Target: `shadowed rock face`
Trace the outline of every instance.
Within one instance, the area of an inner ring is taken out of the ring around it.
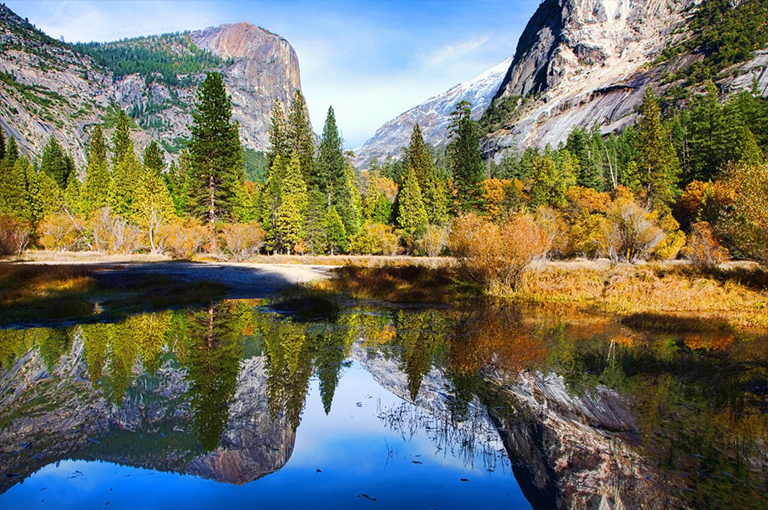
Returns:
[[[113,104],[129,112],[135,107],[158,110],[148,115],[146,128],[132,133],[137,150],[141,150],[153,139],[173,146],[190,135],[191,113],[197,86],[205,77],[205,72],[183,76],[177,85],[171,86],[147,79],[145,75],[133,74],[115,78],[112,73],[98,66],[91,58],[73,51],[70,46],[45,36],[4,6],[0,4],[0,72],[11,73],[19,85],[38,87],[40,99],[31,100],[16,87],[0,82],[0,127],[15,138],[23,153],[39,157],[51,134],[72,153],[81,170],[86,160],[85,145],[93,125],[99,122]],[[301,89],[298,57],[287,40],[247,22],[213,27],[187,34],[194,45],[221,58],[225,63],[209,70],[222,72],[233,106],[233,117],[240,123],[241,137],[246,148],[261,151],[268,149],[269,117],[275,98],[288,107],[296,89]],[[44,109],[39,106],[44,99],[48,105]]]
[[[217,450],[203,453],[192,432],[190,405],[185,370],[169,362],[160,367],[154,376],[143,375],[139,362],[134,368],[135,381],[120,406],[110,402],[99,388],[95,390],[88,379],[83,342],[77,338],[69,352],[52,371],[48,371],[40,355],[32,350],[0,378],[0,415],[9,421],[0,432],[0,494],[41,467],[65,458],[100,460],[164,471],[187,473],[225,483],[244,484],[284,467],[293,450],[295,435],[287,417],[281,415],[272,421],[267,404],[264,358],[256,357],[241,362],[236,393],[229,407],[229,417]],[[117,436],[143,437],[127,450],[124,441],[112,441]]]

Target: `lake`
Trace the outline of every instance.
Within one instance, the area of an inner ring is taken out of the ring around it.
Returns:
[[[597,508],[602,504],[657,508],[766,508],[768,477],[768,339],[765,335],[741,333],[688,321],[672,333],[631,327],[614,318],[549,307],[396,308],[379,305],[344,307],[301,297],[275,306],[256,300],[227,300],[202,308],[136,315],[117,323],[75,324],[60,328],[0,329],[0,506],[3,510],[49,508]]]

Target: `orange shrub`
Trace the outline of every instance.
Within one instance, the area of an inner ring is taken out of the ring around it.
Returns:
[[[449,245],[452,254],[457,260],[460,273],[465,278],[488,286],[492,292],[505,292],[508,288],[516,289],[524,270],[535,257],[543,255],[550,248],[550,242],[545,231],[539,226],[530,214],[516,213],[500,224],[495,224],[481,218],[473,213],[457,217],[452,224]]]
[[[706,222],[693,223],[688,239],[688,244],[684,250],[685,257],[693,264],[700,267],[709,268],[717,266],[729,258],[729,254],[727,250],[721,246],[715,238],[708,223]]]
[[[257,254],[264,243],[266,236],[265,232],[259,223],[255,222],[245,223],[226,224],[221,227],[221,235],[230,258],[236,261],[243,261],[248,259]]]
[[[20,255],[28,245],[30,239],[28,227],[21,222],[9,215],[0,215],[0,255]]]
[[[75,248],[85,240],[83,238],[86,231],[84,221],[79,217],[63,212],[49,214],[39,226],[40,240],[45,249],[58,251],[65,250],[71,250]]]
[[[162,225],[158,231],[158,246],[161,251],[166,251],[175,259],[189,259],[195,254],[199,252],[205,243],[209,241],[209,230],[198,220],[193,218],[184,220],[176,219]]]
[[[656,215],[639,206],[633,199],[623,197],[616,200],[607,213],[607,224],[606,241],[609,257],[616,262],[636,262],[646,259],[656,247],[664,238],[664,232],[656,224]]]

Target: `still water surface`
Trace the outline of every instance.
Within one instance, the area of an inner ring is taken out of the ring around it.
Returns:
[[[658,507],[765,507],[768,472],[768,342],[765,337],[724,332],[652,333],[629,328],[607,317],[582,317],[558,310],[502,308],[460,310],[353,308],[341,312],[300,301],[278,313],[258,302],[228,301],[203,309],[137,315],[119,323],[0,331],[0,508],[512,508],[597,507],[602,503]]]

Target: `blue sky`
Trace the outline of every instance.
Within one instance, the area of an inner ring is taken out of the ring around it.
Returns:
[[[329,105],[333,105],[347,148],[359,147],[383,123],[432,96],[480,73],[513,54],[520,34],[538,5],[538,0],[443,0],[421,1],[352,0],[152,1],[67,1],[5,0],[6,5],[53,37],[63,36],[67,41],[107,41],[136,36],[197,29],[220,24],[247,21],[278,33],[291,43],[299,56],[302,82],[315,130],[320,131]]]

